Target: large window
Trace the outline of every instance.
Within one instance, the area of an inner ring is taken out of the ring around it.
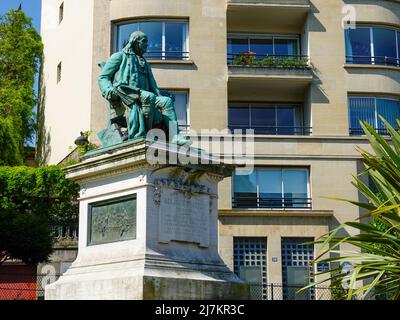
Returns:
[[[314,258],[314,246],[311,244],[303,244],[305,243],[314,241],[314,238],[282,238],[281,246],[282,254],[282,267],[283,289],[283,300],[310,300],[315,299],[315,289],[312,288],[299,292],[300,289],[308,285],[313,279],[309,277],[313,274],[313,264],[311,263]]]
[[[171,93],[175,95],[175,100],[174,105],[177,117],[179,128],[182,132],[188,130],[189,126],[189,120],[188,122],[189,114],[189,101],[188,92],[186,91],[170,91]]]
[[[359,121],[366,121],[372,126],[381,134],[385,135],[387,132],[382,121],[379,119],[379,114],[395,128],[397,128],[397,124],[396,120],[400,118],[400,100],[398,99],[379,97],[372,97],[350,96],[349,99],[349,113],[350,131],[350,135],[362,135],[364,134]]]
[[[309,197],[309,170],[306,168],[286,168],[273,167],[269,168],[255,168],[253,172],[249,175],[234,175],[233,180],[233,208],[311,208],[311,200]]]
[[[346,43],[346,63],[357,64],[372,64],[385,65],[400,66],[400,31],[393,29],[381,27],[370,27],[366,26],[364,27],[358,27],[355,29],[346,29],[345,33]]]
[[[148,37],[149,42],[148,51],[145,57],[149,59],[160,60],[184,60],[189,58],[188,47],[188,21],[171,20],[165,21],[148,20],[146,21],[139,21],[117,24],[116,27],[116,33],[114,47],[114,51],[121,51],[128,41],[130,34],[135,31],[143,31]]]
[[[296,35],[292,36],[264,35],[249,35],[237,34],[228,36],[228,61],[233,60],[236,56],[245,52],[255,52],[257,58],[264,58],[267,56],[298,56],[300,51],[299,46],[299,36]]]
[[[302,109],[300,105],[286,104],[250,103],[230,103],[228,111],[228,125],[230,130],[241,129],[239,130],[253,129],[255,134],[280,135],[304,135],[310,133],[310,128],[306,128],[302,126]]]

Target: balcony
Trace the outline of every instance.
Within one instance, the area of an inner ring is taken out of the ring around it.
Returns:
[[[290,96],[297,100],[303,100],[306,94],[306,90],[313,81],[313,71],[309,63],[309,57],[300,55],[265,55],[247,56],[243,54],[228,54],[228,92],[230,99],[238,99],[259,97],[262,92],[278,93],[284,96]]]
[[[54,237],[55,245],[56,248],[63,247],[77,247],[78,245],[78,224],[76,223],[77,224],[65,225],[56,225],[52,227]]]
[[[280,136],[278,135],[303,136],[308,136],[312,134],[312,127],[303,127],[281,126],[254,126],[248,127],[250,126],[233,125],[229,125],[229,129],[232,133],[236,130],[241,130],[246,131],[244,130],[250,129],[254,130],[254,135],[273,135]]]
[[[227,27],[229,32],[236,31],[247,31],[256,32],[263,29],[274,29],[279,28],[285,32],[298,32],[302,30],[308,14],[310,10],[310,4],[309,0],[228,0],[227,15]]]

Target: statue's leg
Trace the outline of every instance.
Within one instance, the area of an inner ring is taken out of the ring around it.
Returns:
[[[161,112],[163,120],[168,129],[169,133],[169,139],[171,142],[179,144],[179,145],[190,144],[190,140],[185,139],[179,136],[179,129],[177,119],[176,112],[174,108],[174,103],[172,99],[167,97],[156,96],[156,106]]]

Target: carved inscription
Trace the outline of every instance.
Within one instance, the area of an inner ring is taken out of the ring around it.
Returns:
[[[136,197],[114,199],[110,201],[95,203],[89,206],[90,211],[89,214],[89,245],[101,244],[118,241],[128,240],[136,238]]]
[[[159,241],[166,243],[172,240],[196,243],[203,247],[208,247],[210,239],[210,226],[209,195],[205,194],[193,194],[189,195],[173,189],[167,188],[163,188],[161,192],[159,212]]]

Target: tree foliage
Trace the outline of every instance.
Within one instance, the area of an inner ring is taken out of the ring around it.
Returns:
[[[0,17],[0,127],[0,145],[8,148],[7,154],[3,149],[0,155],[0,164],[16,165],[21,164],[23,160],[23,153],[24,144],[32,139],[32,135],[34,130],[33,111],[35,104],[34,79],[40,63],[43,47],[40,36],[32,26],[31,19],[26,16],[22,10],[11,10],[4,15]]]
[[[400,299],[400,150],[400,134],[381,117],[390,135],[392,144],[381,136],[366,122],[361,125],[369,141],[374,154],[359,148],[366,169],[358,176],[354,176],[353,184],[366,198],[367,202],[361,202],[339,199],[351,203],[369,211],[358,221],[348,222],[319,239],[316,243],[321,243],[321,254],[314,262],[326,261],[334,265],[338,263],[349,262],[353,265],[353,272],[348,274],[342,273],[340,267],[318,274],[327,273],[330,278],[314,283],[314,285],[331,280],[331,286],[337,286],[347,281],[349,288],[346,298],[350,299],[357,298],[362,299],[375,297],[382,295],[389,299]],[[349,227],[356,229],[359,233],[355,235],[339,236],[338,233]],[[374,187],[363,182],[361,178],[365,174],[369,175]],[[342,243],[352,246],[355,250],[339,250]],[[322,255],[334,253],[339,256],[325,259]]]
[[[20,166],[16,167],[0,167],[0,260],[7,258],[19,259],[25,262],[33,263],[45,260],[51,252],[52,242],[51,226],[76,222],[78,213],[78,204],[77,199],[79,186],[66,178],[62,170],[56,166],[35,168]]]

